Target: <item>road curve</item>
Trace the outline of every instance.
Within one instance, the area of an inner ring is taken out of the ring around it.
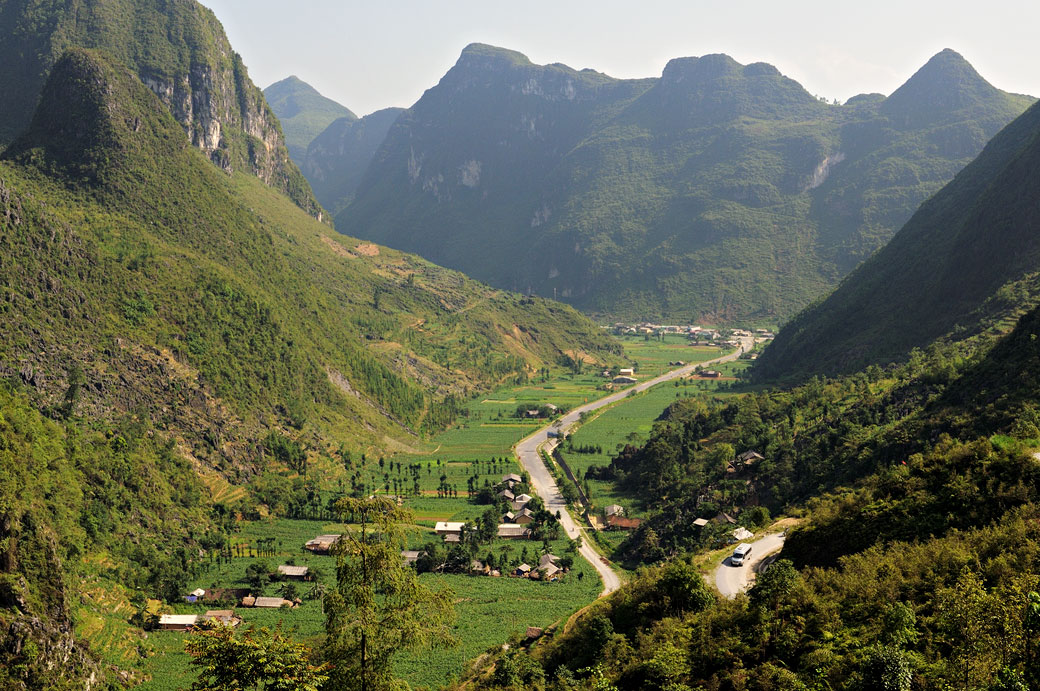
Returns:
[[[744,565],[739,567],[732,566],[728,556],[716,570],[716,586],[721,594],[725,597],[731,599],[747,589],[751,583],[753,574],[758,573],[763,563],[782,549],[785,538],[783,534],[775,533],[766,535],[751,543],[752,548],[751,559],[745,561]]]
[[[549,436],[550,431],[557,429],[568,430],[579,423],[582,414],[607,406],[635,392],[640,392],[664,382],[690,375],[696,368],[735,360],[753,345],[753,339],[741,339],[741,346],[735,351],[725,356],[708,361],[690,364],[574,409],[558,421],[544,427],[519,442],[514,449],[522,468],[529,474],[533,490],[542,499],[546,509],[553,513],[559,512],[564,530],[571,539],[580,538],[582,530],[569,513],[566,504],[554,479],[545,466],[539,454],[539,449],[544,446],[550,451],[557,441]],[[590,545],[588,540],[583,539],[580,553],[598,572],[604,584],[600,597],[610,594],[621,586],[620,578],[605,559]]]

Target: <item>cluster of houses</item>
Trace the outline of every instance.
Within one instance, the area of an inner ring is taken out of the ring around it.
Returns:
[[[712,519],[702,518],[696,519],[693,523],[694,527],[702,529],[713,523],[726,526],[736,526],[736,519],[732,516],[725,512],[721,512]],[[737,526],[729,534],[729,542],[734,543],[741,542],[749,539],[753,537],[753,533],[745,528]]]
[[[249,588],[198,588],[183,598],[189,603],[216,603],[220,602],[237,603],[240,607],[271,609],[294,608],[303,603],[299,598],[291,600],[280,597],[254,596]],[[233,610],[209,610],[204,614],[162,614],[159,619],[160,630],[186,631],[203,624],[215,621],[236,627],[242,621]],[[309,581],[314,580],[309,567],[287,564],[277,566],[277,572],[270,574],[273,579],[285,581]]]
[[[551,582],[557,581],[562,577],[565,572],[561,566],[559,557],[551,554],[545,554],[540,557],[538,565],[533,567],[525,563],[519,565],[511,574],[514,577]]]
[[[608,379],[611,379],[611,383],[617,385],[627,385],[637,383],[638,379],[637,379],[633,368],[620,368],[616,376],[608,369],[603,370],[601,376]]]
[[[510,504],[511,510],[503,515],[497,529],[497,536],[501,539],[525,539],[529,537],[531,532],[529,525],[534,522],[534,513],[527,507],[533,497],[525,493],[514,494],[513,489],[524,480],[518,474],[508,474],[503,476],[502,483],[503,489],[498,492],[498,496]],[[462,522],[437,522],[435,526],[435,533],[442,537],[445,543],[461,543],[463,529],[466,524]]]

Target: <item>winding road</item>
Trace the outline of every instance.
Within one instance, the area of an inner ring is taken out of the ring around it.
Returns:
[[[544,427],[519,442],[514,449],[522,468],[529,474],[533,490],[542,500],[547,510],[553,513],[559,512],[564,530],[570,539],[577,539],[582,536],[582,529],[570,514],[557,484],[540,457],[539,451],[543,446],[549,453],[558,441],[549,434],[557,429],[569,430],[580,422],[581,414],[599,409],[620,400],[634,392],[641,392],[659,384],[689,375],[698,367],[736,360],[747,350],[753,347],[753,338],[743,338],[737,350],[725,356],[708,361],[690,364],[579,407],[569,412],[558,421]],[[620,579],[607,560],[598,553],[585,538],[579,553],[598,571],[604,585],[601,597],[609,594],[620,587]]]
[[[753,580],[753,575],[759,573],[763,567],[772,562],[772,558],[782,549],[785,535],[778,533],[766,535],[751,543],[752,548],[751,557],[742,566],[738,567],[731,565],[729,556],[717,567],[715,582],[720,593],[725,597],[731,599],[747,589]]]

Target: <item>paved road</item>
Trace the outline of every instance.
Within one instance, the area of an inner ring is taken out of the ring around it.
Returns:
[[[559,421],[541,429],[518,443],[515,450],[521,464],[531,477],[533,490],[543,501],[547,510],[553,513],[560,512],[562,525],[567,535],[573,539],[580,538],[582,530],[568,512],[566,504],[552,476],[545,467],[539,454],[539,448],[545,446],[547,451],[551,451],[556,441],[548,435],[557,428],[567,430],[578,423],[583,413],[595,410],[620,400],[634,391],[643,391],[658,384],[689,375],[698,367],[736,360],[747,349],[753,347],[753,339],[741,339],[742,346],[732,353],[710,361],[690,364],[574,409]],[[620,579],[608,562],[583,539],[580,554],[596,568],[604,584],[601,597],[620,588]]]
[[[767,560],[781,550],[785,539],[783,534],[776,533],[767,535],[751,543],[752,547],[752,558],[745,561],[744,565],[739,567],[732,566],[728,556],[716,570],[716,586],[723,596],[731,599],[748,588],[754,575]]]

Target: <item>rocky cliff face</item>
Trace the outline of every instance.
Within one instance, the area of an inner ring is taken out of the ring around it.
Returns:
[[[104,50],[132,68],[143,82],[162,99],[186,131],[193,144],[203,150],[215,164],[229,172],[235,170],[252,174],[289,196],[308,213],[320,219],[324,215],[304,178],[289,156],[280,124],[229,42],[215,14],[193,0],[77,0],[43,6],[29,0],[0,0],[0,58],[4,58],[5,74],[0,75],[0,93],[6,94],[0,106],[0,145],[6,145],[26,128],[49,70],[66,50],[76,47]]]

